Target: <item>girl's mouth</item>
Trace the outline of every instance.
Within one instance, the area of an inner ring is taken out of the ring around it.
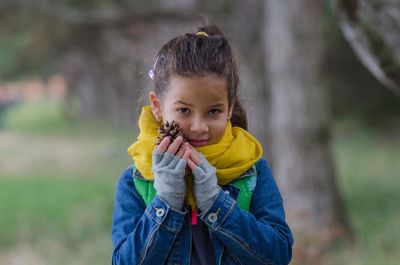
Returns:
[[[207,138],[206,140],[188,140],[188,141],[192,146],[197,147],[203,146],[207,145],[208,141]]]

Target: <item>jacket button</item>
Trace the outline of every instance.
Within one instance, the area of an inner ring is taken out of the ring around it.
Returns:
[[[208,221],[212,223],[216,222],[218,218],[217,214],[213,213],[211,213],[210,215],[209,213],[207,220],[208,218]]]
[[[156,211],[156,215],[157,217],[161,217],[165,214],[165,210],[162,208],[158,208]]]
[[[227,196],[228,194],[229,196],[230,192],[229,190],[225,190],[224,192]]]

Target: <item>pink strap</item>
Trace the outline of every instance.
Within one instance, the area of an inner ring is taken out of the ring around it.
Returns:
[[[191,224],[193,225],[197,225],[197,211],[195,207],[193,208],[192,209]]]

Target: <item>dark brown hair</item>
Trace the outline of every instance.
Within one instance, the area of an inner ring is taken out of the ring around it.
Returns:
[[[162,98],[165,93],[169,80],[172,75],[177,75],[185,77],[196,76],[202,76],[210,74],[223,78],[227,81],[228,97],[229,106],[234,106],[231,121],[233,126],[238,126],[247,130],[247,117],[238,94],[238,88],[239,80],[236,65],[231,47],[221,31],[216,25],[207,25],[198,28],[196,33],[187,33],[182,36],[175,37],[163,46],[158,53],[153,71],[154,75],[155,91],[158,96]],[[208,36],[204,34],[195,34],[204,31]]]

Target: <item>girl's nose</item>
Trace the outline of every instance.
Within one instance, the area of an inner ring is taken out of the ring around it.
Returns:
[[[191,131],[200,133],[208,132],[209,128],[207,122],[202,119],[198,118],[196,118],[192,120],[191,127],[190,126]]]

